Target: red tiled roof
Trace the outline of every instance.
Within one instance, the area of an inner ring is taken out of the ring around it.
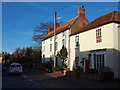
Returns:
[[[73,34],[72,35],[78,34],[78,33],[89,30],[98,26],[99,26],[112,22],[116,22],[120,23],[120,12],[116,11],[113,11],[113,12],[106,14],[96,19],[85,26]]]
[[[68,26],[72,24],[78,17],[78,16],[69,21],[57,28],[56,29],[56,34],[57,34],[67,29],[68,28],[70,28]],[[42,40],[45,40],[49,38],[54,35],[54,30],[52,30],[52,31],[48,33],[48,35]]]

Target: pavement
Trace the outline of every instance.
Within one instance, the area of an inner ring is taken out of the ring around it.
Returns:
[[[58,79],[63,79],[71,81],[78,83],[82,84],[80,83],[82,82],[87,85],[90,85],[94,88],[99,88],[97,87],[102,88],[120,88],[120,82],[103,82],[92,80],[84,79],[78,76],[79,77],[71,76],[66,76],[62,74],[54,73],[47,73],[45,74],[51,77],[60,78]]]
[[[39,79],[44,79],[44,77],[47,81],[47,79],[50,80],[47,78],[51,78],[50,77],[56,80],[61,80],[68,81],[72,83],[75,83],[82,86],[82,87],[86,87],[87,89],[87,87],[96,88],[120,88],[120,82],[102,82],[93,80],[85,79],[84,79],[79,76],[78,77],[74,76],[66,76],[62,74],[56,73],[47,73],[46,71],[42,71],[34,69],[30,69],[30,70],[31,71],[27,70],[28,74],[27,72],[26,76],[27,74],[30,75],[32,70],[32,75],[35,75],[33,74],[38,75]],[[41,73],[39,76],[37,73]],[[37,75],[36,77],[37,79],[35,80],[38,80]],[[43,76],[41,76],[41,74],[43,74]],[[31,77],[33,76],[28,76]],[[46,80],[42,80],[44,81]]]

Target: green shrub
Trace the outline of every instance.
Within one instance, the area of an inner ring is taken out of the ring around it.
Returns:
[[[76,70],[76,71],[83,72],[83,67],[82,69],[79,65]]]
[[[79,65],[74,71],[75,76],[79,76],[82,71],[83,73],[83,67],[82,69]]]
[[[94,73],[98,74],[98,70],[96,69],[89,69],[85,71],[88,73]]]
[[[63,71],[65,69],[62,67],[52,67],[52,70],[55,71]]]
[[[104,67],[100,69],[99,72],[112,72],[112,69],[109,67]]]

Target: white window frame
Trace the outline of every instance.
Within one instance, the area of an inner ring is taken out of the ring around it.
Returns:
[[[77,48],[81,45],[77,46],[76,45],[77,41],[79,45],[79,35],[78,35],[76,36],[75,37],[75,47]]]
[[[50,44],[50,53],[52,50],[52,44]]]
[[[57,47],[55,47],[57,51],[58,47],[58,42],[55,42],[55,46]]]
[[[58,39],[58,33],[56,36],[56,39]]]
[[[62,33],[62,37],[66,37],[66,31],[63,31]]]
[[[104,68],[106,65],[106,55],[105,51],[98,51],[98,52],[93,52],[91,56],[91,68],[94,69],[95,69],[94,64],[94,53],[96,54],[97,55],[95,56],[104,54]],[[97,62],[96,63],[96,69],[97,67]],[[96,59],[97,60],[97,56]]]
[[[64,45],[65,48],[66,46],[66,39],[62,39],[62,47]]]
[[[50,41],[52,41],[52,37],[51,36]]]
[[[95,44],[97,45],[101,45],[103,41],[103,28],[101,26],[100,28],[96,28],[95,31]],[[101,37],[102,41],[98,43],[96,41],[96,30],[99,30],[97,29],[101,29]]]
[[[96,55],[100,55],[104,54],[104,68],[106,65],[106,55],[104,51],[100,51],[102,52],[96,52]],[[97,68],[97,63],[96,66]]]

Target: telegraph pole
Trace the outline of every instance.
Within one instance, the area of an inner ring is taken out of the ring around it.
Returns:
[[[56,14],[58,13],[54,12],[54,67],[56,67]]]

